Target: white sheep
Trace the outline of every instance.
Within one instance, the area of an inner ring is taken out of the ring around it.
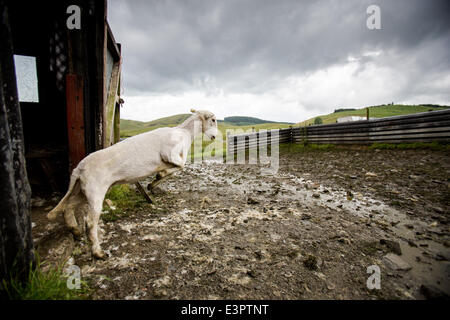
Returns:
[[[59,214],[64,212],[64,219],[71,232],[78,238],[81,234],[81,230],[77,223],[74,213],[75,210],[82,210],[86,215],[86,220],[90,239],[92,243],[92,252],[95,257],[100,258],[106,257],[100,246],[98,238],[98,223],[102,208],[105,195],[109,188],[113,185],[136,182],[158,172],[157,179],[151,186],[153,187],[171,174],[184,167],[190,147],[195,137],[203,133],[213,141],[217,133],[217,123],[215,115],[208,111],[196,111],[191,109],[194,114],[177,127],[169,128],[161,128],[131,137],[107,148],[94,152],[83,159],[73,171],[70,180],[69,188],[66,194],[53,210],[48,213],[48,218],[54,220]]]

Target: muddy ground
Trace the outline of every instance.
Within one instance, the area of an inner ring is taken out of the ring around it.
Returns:
[[[311,150],[295,153],[281,153],[280,168],[276,175],[262,175],[259,165],[234,165],[209,162],[188,165],[184,170],[160,185],[156,193],[157,204],[134,210],[117,221],[101,223],[104,230],[102,246],[109,255],[106,261],[92,259],[87,240],[75,241],[61,226],[62,220],[50,224],[44,216],[57,199],[35,202],[32,219],[35,242],[44,260],[56,257],[69,259],[68,263],[81,267],[82,278],[90,284],[93,299],[419,299],[448,296],[450,292],[450,236],[449,227],[450,199],[450,151],[412,150],[374,150],[347,147],[333,150]],[[379,266],[381,289],[367,289],[368,266]],[[55,247],[48,240],[66,244]]]

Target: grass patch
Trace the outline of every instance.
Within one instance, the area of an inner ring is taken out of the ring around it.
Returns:
[[[397,144],[379,143],[374,143],[367,148],[372,149],[376,149],[393,150],[395,149],[400,150],[417,149],[440,150],[450,150],[450,144],[446,143],[433,142],[427,143],[419,142],[415,142],[417,143],[401,143]]]
[[[115,209],[110,208],[107,204],[103,206],[103,212],[101,218],[106,222],[115,221],[125,217],[129,216],[129,211],[136,209],[141,208],[147,203],[144,197],[140,195],[137,191],[133,190],[127,183],[122,185],[117,185],[110,188],[105,197],[105,199],[108,199],[112,201]]]
[[[45,264],[38,261],[34,270],[31,267],[25,282],[20,281],[17,276],[13,276],[7,281],[3,281],[2,285],[9,299],[14,300],[82,300],[90,298],[90,289],[86,281],[80,280],[80,289],[69,289],[67,285],[68,276],[64,274],[63,265],[51,268],[47,271],[42,270]]]

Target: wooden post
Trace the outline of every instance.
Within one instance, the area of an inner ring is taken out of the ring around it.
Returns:
[[[369,109],[370,108],[366,107],[366,120],[369,120]]]
[[[4,2],[0,1],[0,38],[2,43],[0,47],[0,169],[0,192],[1,196],[0,207],[0,300],[7,296],[3,289],[3,281],[7,282],[10,276],[17,275],[21,281],[26,281],[29,269],[34,263],[33,243],[31,230],[30,207],[31,189],[28,181],[25,162],[22,121],[18,97],[12,47],[12,41],[7,8]]]
[[[293,141],[293,126],[291,125],[289,126],[290,130],[290,142],[292,145]]]
[[[116,62],[113,67],[110,81],[109,90],[106,101],[105,108],[104,116],[103,139],[103,145],[105,149],[114,143],[114,119],[116,111],[116,106],[118,99],[118,90],[120,75],[120,62]]]
[[[82,76],[73,74],[66,74],[66,90],[67,112],[68,148],[69,146],[69,161],[70,173],[86,155],[85,142],[84,119],[84,108],[83,85],[83,80]]]

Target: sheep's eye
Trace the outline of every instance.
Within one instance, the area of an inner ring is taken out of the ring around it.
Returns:
[[[217,120],[213,119],[212,118],[212,122],[215,122]]]

